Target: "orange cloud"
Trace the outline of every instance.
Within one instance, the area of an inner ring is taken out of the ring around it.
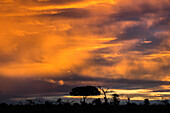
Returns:
[[[85,0],[87,1],[78,2],[73,4],[61,5],[56,5],[46,6],[34,7],[30,7],[27,9],[39,11],[40,9],[40,11],[45,10],[59,9],[63,9],[76,8],[86,8],[90,6],[98,5],[99,3],[99,5],[102,4],[115,4],[116,2],[116,0],[96,0],[90,1],[92,0]]]

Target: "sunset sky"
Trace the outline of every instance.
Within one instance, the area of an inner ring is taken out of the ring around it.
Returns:
[[[11,100],[19,98],[61,96],[67,97],[72,88],[78,86],[84,86],[88,85],[101,86],[108,88],[116,93],[120,94],[122,100],[130,97],[134,100],[142,100],[146,98],[155,100],[160,99],[170,99],[170,0],[0,0],[0,102],[6,100]]]

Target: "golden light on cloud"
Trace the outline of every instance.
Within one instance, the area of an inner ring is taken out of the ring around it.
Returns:
[[[59,83],[60,85],[64,85],[64,81],[62,80],[60,80]]]
[[[74,4],[60,5],[55,5],[47,6],[35,7],[31,7],[27,9],[39,11],[46,10],[61,9],[77,8],[85,8],[96,5],[105,4],[113,4],[111,5],[116,4],[116,0],[85,0],[87,1],[82,1],[81,3],[81,1]]]

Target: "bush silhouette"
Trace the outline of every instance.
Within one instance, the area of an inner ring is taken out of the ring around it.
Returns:
[[[169,101],[166,99],[161,101],[164,105],[169,105]]]
[[[92,104],[97,105],[101,105],[102,102],[101,101],[99,97],[98,99],[94,99],[92,102]]]

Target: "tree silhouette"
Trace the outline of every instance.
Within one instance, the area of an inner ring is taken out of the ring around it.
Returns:
[[[101,94],[99,90],[97,90],[99,89],[94,86],[80,86],[82,87],[77,87],[73,88],[71,92],[70,93],[71,96],[83,96],[83,103],[87,103],[85,101],[88,96],[93,96],[100,95]]]
[[[112,95],[113,97],[113,105],[119,105],[120,101],[119,99],[119,95],[118,94],[114,94]]]
[[[61,105],[63,102],[61,98],[58,98],[56,102],[57,105]]]
[[[127,101],[127,105],[131,104],[130,103],[130,97],[128,97]]]
[[[108,92],[109,88],[106,89],[106,90],[100,86],[98,86],[101,91],[103,92],[104,96],[105,104],[109,103],[108,102],[107,95],[106,95]]]
[[[149,99],[144,99],[144,105],[147,106],[150,104],[150,103]]]

